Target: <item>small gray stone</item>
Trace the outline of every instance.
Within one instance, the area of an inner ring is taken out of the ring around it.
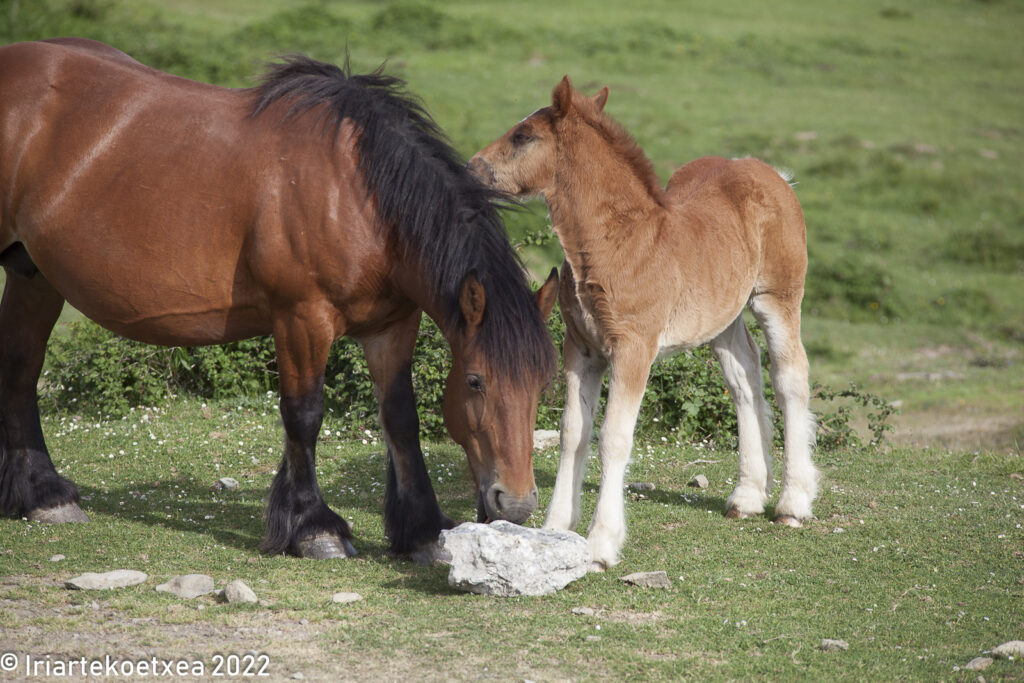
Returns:
[[[448,578],[449,585],[460,590],[497,596],[543,595],[555,592],[586,574],[592,561],[592,555],[586,540],[574,532],[525,528],[500,519],[492,524],[467,523],[441,533],[441,546],[452,556]]]
[[[241,580],[235,580],[227,584],[223,590],[223,597],[229,603],[258,603],[258,598],[254,591],[250,588]]]
[[[1020,640],[1013,640],[1002,644],[992,650],[992,654],[997,658],[1024,657],[1024,641]]]
[[[560,432],[555,430],[536,430],[534,433],[534,450],[542,450],[548,448],[560,446]]]
[[[236,479],[229,477],[225,477],[218,480],[217,487],[223,490],[233,490],[238,489],[239,485],[238,481]]]
[[[688,486],[703,489],[707,489],[709,486],[709,481],[706,476],[702,474],[697,474],[688,484]]]
[[[964,667],[964,669],[974,671],[982,671],[988,668],[994,661],[992,657],[977,657],[968,662]]]
[[[626,489],[637,492],[649,492],[655,490],[655,484],[651,482],[631,482],[626,484]]]
[[[214,580],[211,576],[199,574],[187,574],[189,575],[176,576],[166,583],[156,586],[155,591],[168,592],[185,599],[190,599],[216,591]]]
[[[821,650],[827,652],[844,651],[848,650],[849,645],[845,640],[839,639],[829,639],[827,638],[822,640],[820,647]]]
[[[69,589],[86,590],[106,590],[126,587],[143,583],[149,578],[144,572],[133,570],[120,569],[102,573],[95,573],[87,572],[68,580],[65,584]]]
[[[634,585],[645,588],[657,588],[666,589],[671,587],[671,582],[664,570],[650,572],[638,572],[623,576],[620,580],[628,584]]]
[[[332,595],[332,602],[342,604],[346,604],[356,602],[362,600],[363,598],[359,593],[351,592],[337,592]]]
[[[595,616],[596,612],[594,608],[588,607],[576,607],[571,610],[572,614],[580,616]]]
[[[65,555],[61,554],[56,554],[52,556],[51,555],[50,562],[57,562],[62,561],[67,558],[66,557]]]

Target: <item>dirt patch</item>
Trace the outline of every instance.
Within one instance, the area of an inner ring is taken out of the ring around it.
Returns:
[[[8,576],[0,580],[0,653],[12,653],[17,659],[17,669],[3,672],[3,680],[29,680],[45,676],[48,666],[51,676],[80,681],[83,676],[62,674],[60,667],[91,665],[95,660],[104,670],[110,663],[131,662],[130,666],[155,666],[158,673],[167,664],[175,668],[182,661],[190,673],[201,669],[203,674],[189,679],[231,680],[230,668],[249,664],[266,674],[253,680],[286,681],[298,679],[316,681],[360,680],[449,680],[470,677],[469,672],[448,668],[434,670],[414,653],[395,652],[391,658],[371,657],[345,644],[345,622],[337,620],[307,621],[273,609],[227,612],[217,615],[216,622],[196,620],[201,609],[212,610],[217,606],[198,600],[172,605],[159,617],[132,617],[130,613],[104,604],[105,592],[96,592],[94,599],[75,603],[78,593],[62,595],[63,585],[52,580],[23,576]],[[465,663],[474,671],[485,671],[486,661],[469,656]],[[27,591],[40,593],[40,599],[19,598]],[[113,678],[133,679],[138,675]]]

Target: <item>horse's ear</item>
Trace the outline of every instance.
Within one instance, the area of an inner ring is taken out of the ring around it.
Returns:
[[[555,118],[562,118],[567,114],[571,106],[573,90],[569,77],[565,75],[562,80],[555,88],[552,94],[552,112]]]
[[[541,314],[542,319],[547,319],[552,311],[557,297],[559,280],[557,268],[553,268],[545,283],[539,288],[535,294],[535,299]]]
[[[479,281],[475,270],[470,270],[463,279],[460,289],[459,304],[470,334],[474,334],[482,322],[486,303],[486,296],[484,288]]]
[[[609,93],[609,88],[606,86],[601,89],[592,99],[596,106],[599,111],[602,111],[606,105]]]

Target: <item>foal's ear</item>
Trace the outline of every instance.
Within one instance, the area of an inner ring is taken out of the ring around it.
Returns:
[[[484,314],[486,302],[486,296],[484,288],[479,281],[475,270],[470,270],[464,278],[460,287],[459,304],[470,334],[474,334],[480,326]]]
[[[553,268],[546,282],[539,288],[535,294],[535,299],[541,314],[542,319],[547,319],[553,309],[557,296],[559,279],[557,268]]]
[[[609,88],[606,86],[601,89],[592,99],[596,106],[599,111],[602,111],[606,105],[609,93]]]
[[[557,118],[565,117],[571,107],[573,90],[569,77],[565,75],[562,80],[555,88],[552,94],[552,114]]]

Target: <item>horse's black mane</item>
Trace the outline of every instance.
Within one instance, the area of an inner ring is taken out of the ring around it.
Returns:
[[[359,167],[370,195],[375,199],[379,221],[402,257],[418,259],[441,303],[444,319],[436,321],[446,331],[465,324],[459,305],[459,289],[465,274],[474,269],[487,295],[486,313],[476,341],[498,370],[510,378],[554,374],[555,352],[533,299],[520,264],[511,248],[494,202],[501,197],[474,178],[420,102],[405,91],[405,82],[379,70],[365,75],[352,75],[348,63],[340,67],[295,55],[274,66],[254,91],[253,117],[280,99],[289,102],[287,120],[315,110],[327,131],[336,134],[346,119],[356,126]]]

